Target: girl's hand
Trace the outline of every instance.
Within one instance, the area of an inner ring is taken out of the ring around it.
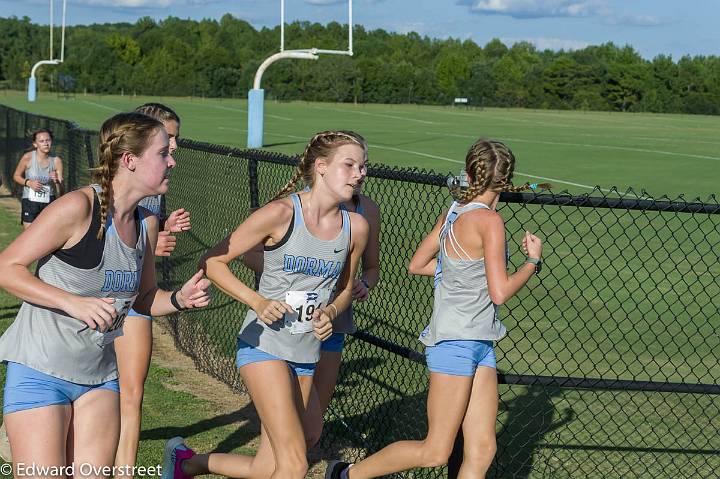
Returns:
[[[200,270],[184,284],[176,297],[178,301],[184,308],[189,309],[199,308],[207,306],[210,302],[209,288],[212,283],[207,279],[203,278],[204,272]]]
[[[176,238],[171,234],[167,231],[159,231],[158,234],[157,242],[155,250],[155,256],[162,257],[167,257],[171,255],[175,248],[176,244]]]
[[[117,315],[117,313],[113,305],[115,298],[102,298],[74,296],[63,310],[69,315],[74,318],[85,323],[89,328],[100,332],[104,332],[111,326]]]
[[[263,298],[259,303],[259,305],[254,310],[260,320],[264,322],[265,324],[270,325],[283,318],[285,313],[292,313],[293,309],[289,304],[280,301]]]
[[[40,182],[36,180],[28,180],[27,182],[27,186],[33,190],[37,192],[41,192],[43,188],[43,184]]]
[[[190,216],[190,212],[189,212],[182,208],[174,211],[167,217],[165,222],[164,229],[167,232],[177,233],[189,230],[191,229]]]
[[[523,250],[526,255],[532,258],[541,258],[542,252],[542,243],[540,239],[536,236],[532,234],[528,231],[526,231],[522,244]]]
[[[313,314],[313,323],[314,333],[315,337],[321,341],[323,341],[328,338],[332,334],[333,330],[332,323],[331,319],[326,309],[316,309]]]
[[[50,174],[49,176],[51,181],[56,183],[59,181],[57,171],[53,170]]]
[[[356,278],[354,281],[352,293],[353,295],[353,299],[360,302],[364,301],[368,298],[369,294],[369,290],[361,280]]]

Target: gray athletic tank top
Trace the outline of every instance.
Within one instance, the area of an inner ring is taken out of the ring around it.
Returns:
[[[108,215],[102,256],[98,265],[89,269],[82,269],[65,263],[53,253],[42,259],[38,264],[36,275],[45,282],[76,295],[88,297],[109,297],[116,298],[115,306],[118,311],[118,317],[110,331],[103,333],[92,330],[83,322],[68,316],[64,311],[51,309],[23,302],[14,322],[0,338],[0,360],[19,363],[55,377],[80,384],[95,385],[117,378],[116,356],[112,340],[121,334],[124,318],[138,292],[147,240],[147,225],[138,208],[136,213],[139,224],[138,240],[134,248],[126,246],[119,237],[112,222],[112,214]],[[97,231],[88,231],[94,239]],[[95,191],[99,191],[99,185],[92,185]]]
[[[161,203],[162,195],[155,195],[146,197],[141,200],[138,205],[147,209],[154,215],[159,218],[161,217]]]
[[[55,157],[49,157],[49,162],[47,167],[43,168],[38,164],[36,150],[32,150],[31,161],[29,166],[25,171],[25,179],[29,180],[38,181],[43,184],[43,188],[41,192],[37,192],[26,186],[23,189],[22,198],[32,201],[45,203],[49,202],[50,196],[54,196],[53,194],[50,176],[51,172],[55,171],[55,164],[54,166]]]
[[[354,320],[352,303],[351,306],[339,315],[333,322],[333,332],[347,334],[357,332],[357,327]],[[359,197],[355,209],[356,213],[364,216],[364,209]],[[345,206],[341,204],[341,210],[345,210]]]
[[[454,202],[449,210],[440,233],[440,249],[438,254],[435,281],[433,314],[430,323],[420,336],[420,341],[427,346],[432,346],[443,340],[497,340],[506,335],[506,327],[500,322],[498,307],[492,303],[489,295],[484,258],[472,261],[457,241],[453,232],[453,225],[460,215],[479,208],[490,209],[487,205],[480,203],[470,203],[464,206]],[[452,248],[455,256],[467,259],[456,259],[447,255],[448,248]]]
[[[305,226],[299,194],[290,195],[293,205],[293,216],[287,233],[280,243],[264,249],[264,267],[258,291],[264,297],[290,303],[299,313],[286,316],[269,326],[260,320],[252,309],[248,310],[246,317],[238,336],[244,342],[263,351],[288,361],[303,363],[316,363],[320,356],[320,342],[312,332],[312,322],[307,320],[316,308],[326,306],[338,279],[344,268],[350,245],[350,221],[348,211],[342,211],[342,229],[336,238],[327,241],[318,239],[309,232]],[[292,304],[289,295],[298,302]]]

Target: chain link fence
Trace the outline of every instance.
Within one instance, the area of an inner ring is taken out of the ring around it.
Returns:
[[[524,230],[535,231],[544,241],[544,269],[500,311],[510,334],[497,344],[500,401],[497,425],[498,451],[488,478],[579,477],[676,478],[717,477],[720,466],[720,316],[720,204],[713,196],[706,201],[649,197],[647,193],[596,190],[586,195],[539,193],[502,194],[499,210],[506,222],[512,271],[524,261],[520,245]],[[422,439],[427,429],[425,410],[428,376],[418,335],[429,319],[432,308],[432,279],[407,275],[406,266],[415,248],[451,200],[444,176],[428,172],[371,165],[364,191],[381,206],[381,280],[368,301],[355,305],[359,331],[347,339],[338,386],[327,414],[320,455],[355,460],[397,439]],[[198,257],[247,218],[252,207],[266,203],[290,178],[296,159],[259,150],[241,150],[183,140],[175,156],[177,161],[166,206],[167,212],[183,206],[192,212],[193,230],[182,234],[172,258],[161,262],[162,284],[172,289],[197,270]],[[179,314],[169,320],[177,347],[193,358],[199,369],[242,391],[242,385],[234,364],[235,340],[247,308],[218,292],[210,308]],[[97,136],[63,121],[37,117],[0,106],[0,145],[5,144],[1,172],[7,182],[25,145],[25,132],[36,125],[49,126],[56,135],[56,150],[66,161],[66,182],[72,188],[86,184]],[[411,471],[397,477],[455,477],[462,452],[457,447],[449,467]],[[252,285],[255,276],[238,261],[231,268],[240,279]]]

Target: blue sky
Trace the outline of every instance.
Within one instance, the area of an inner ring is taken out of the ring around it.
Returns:
[[[482,45],[496,36],[508,44],[522,40],[530,41],[540,48],[581,48],[589,44],[598,44],[610,41],[620,45],[631,44],[647,59],[659,54],[670,54],[676,60],[685,55],[720,55],[720,0],[396,0],[354,0],[355,23],[362,24],[368,29],[380,28],[398,32],[414,31],[430,37],[472,39]],[[160,19],[170,15],[185,18],[218,18],[227,12],[246,20],[256,27],[278,25],[280,0],[68,0],[68,24],[80,24],[124,21],[133,22],[142,15]],[[286,0],[287,18],[325,22],[333,20],[347,21],[347,0]],[[0,16],[28,16],[35,22],[47,24],[49,20],[49,0],[0,0]],[[59,20],[62,0],[55,0],[55,20]]]

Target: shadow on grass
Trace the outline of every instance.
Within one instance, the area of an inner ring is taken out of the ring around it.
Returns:
[[[260,434],[259,420],[251,402],[238,410],[231,413],[223,414],[188,425],[182,426],[166,426],[142,431],[140,440],[166,440],[178,436],[185,438],[190,438],[197,435],[220,427],[243,424],[222,440],[212,452],[230,453],[236,449],[245,446]]]
[[[397,397],[370,408],[358,407],[357,400],[345,397],[341,394],[333,398],[331,415],[334,419],[327,421],[320,445],[311,455],[311,462],[342,457],[352,460],[357,460],[398,440],[422,440],[427,433],[426,392],[398,397],[398,392],[392,384],[386,384],[382,387],[388,397]],[[531,387],[509,401],[500,401],[500,412],[506,414],[497,435],[498,452],[487,477],[525,479],[537,468],[534,462],[549,433],[565,426],[575,419],[576,414],[570,407],[558,412],[553,404],[553,398],[561,395],[563,391],[558,388]],[[456,477],[463,455],[463,438],[460,432],[447,469],[437,468],[421,474],[424,478]],[[350,374],[345,385],[355,388],[376,389],[380,384],[377,380],[369,381],[365,374],[375,368],[377,364],[363,366]],[[372,401],[374,396],[366,396],[365,401]]]

